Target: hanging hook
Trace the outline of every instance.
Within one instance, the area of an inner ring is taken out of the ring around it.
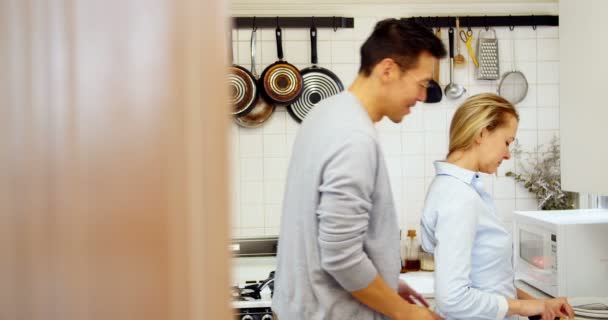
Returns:
[[[276,27],[279,28],[280,27],[279,22],[279,16],[277,16],[276,19]]]
[[[509,15],[510,24],[509,27],[510,31],[513,31],[515,27],[513,23],[513,19],[511,15]]]
[[[472,32],[470,21],[470,17],[468,16],[466,17],[467,21],[467,32]]]
[[[256,19],[255,15],[252,20],[252,27],[253,31],[257,31]]]
[[[537,27],[535,21],[535,16],[533,15],[531,16],[532,24],[531,22],[533,30],[536,30]]]
[[[487,32],[489,29],[489,27],[487,21],[487,15],[485,15],[484,18],[484,27]]]
[[[337,29],[336,16],[333,16],[333,28],[334,32],[336,32],[338,28]]]
[[[313,15],[311,18],[311,28],[316,28],[315,22],[315,18]]]

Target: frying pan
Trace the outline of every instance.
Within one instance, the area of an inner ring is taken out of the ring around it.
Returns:
[[[229,89],[229,95],[230,103],[232,107],[231,114],[241,116],[250,112],[255,106],[259,93],[258,91],[257,80],[250,71],[241,66],[232,63],[231,67],[229,69],[228,81]],[[232,37],[231,35],[230,44],[230,60],[233,61],[232,46]]]
[[[266,67],[260,78],[261,93],[268,102],[278,105],[286,105],[291,103],[297,99],[301,94],[303,81],[302,76],[297,68],[283,59],[282,40],[282,32],[277,22],[277,27],[275,31],[277,49],[278,61]]]
[[[287,106],[287,110],[294,120],[301,122],[314,106],[319,101],[343,91],[344,87],[338,76],[329,70],[318,66],[317,49],[317,30],[314,26],[310,28],[311,46],[311,58],[312,66],[301,70],[303,81],[303,88],[301,96],[291,104]]]
[[[251,111],[246,114],[242,116],[235,116],[234,121],[240,126],[248,128],[254,128],[259,126],[269,118],[273,113],[275,109],[275,105],[267,102],[262,95],[258,95],[253,107]],[[255,66],[256,64],[255,60],[256,48],[256,29],[254,28],[252,32],[251,41],[251,71],[254,78],[257,79],[257,74]]]

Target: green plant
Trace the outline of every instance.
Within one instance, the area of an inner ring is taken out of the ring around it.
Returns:
[[[554,137],[544,151],[543,146],[539,146],[534,153],[523,153],[519,144],[515,142],[512,153],[516,162],[517,173],[510,171],[506,173],[506,176],[511,177],[517,182],[522,184],[527,190],[535,195],[540,209],[545,210],[574,209],[574,205],[575,193],[564,191],[561,188],[560,157],[560,149],[558,137]],[[527,164],[523,164],[522,157],[526,154]]]

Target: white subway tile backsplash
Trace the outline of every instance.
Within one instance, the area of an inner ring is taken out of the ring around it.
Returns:
[[[380,19],[375,17],[358,17],[354,29],[354,40],[366,40],[369,36],[373,30],[376,24]]]
[[[354,64],[338,64],[334,62],[332,66],[331,70],[336,74],[343,84],[345,88],[348,88],[355,78],[358,72],[358,66]]]
[[[510,222],[512,221],[513,213],[515,210],[515,199],[495,199],[494,201],[497,211],[497,213],[500,219],[504,222]]]
[[[358,63],[358,52],[354,45],[353,41],[335,41],[331,42],[332,62],[349,63]]]
[[[445,99],[436,105],[419,103],[401,123],[395,124],[386,118],[376,125],[384,153],[398,213],[400,227],[419,229],[419,220],[427,189],[435,174],[433,160],[444,160],[447,151],[449,126],[455,110],[467,97],[484,92],[497,92],[499,81],[475,80],[475,69],[464,44],[461,42],[461,51],[467,60],[466,64],[455,68],[454,81],[467,88],[467,94],[456,100]],[[288,165],[296,135],[301,126],[280,106],[270,119],[259,128],[250,129],[233,126],[230,141],[233,194],[232,229],[235,236],[277,235],[279,231],[282,199]],[[516,68],[524,73],[529,83],[528,95],[517,106],[521,118],[517,138],[525,151],[533,151],[538,145],[549,142],[553,135],[559,133],[559,27],[538,27],[536,31],[529,27],[517,27],[511,32],[508,27],[495,28],[499,39],[501,74],[511,70],[513,57],[512,48],[515,48]],[[360,47],[380,17],[355,16],[355,29],[339,29],[335,32],[330,28],[318,28],[318,64],[335,72],[347,89],[358,74]],[[493,194],[499,216],[508,225],[512,219],[512,211],[516,209],[536,210],[535,197],[504,173],[517,167],[515,160],[504,160],[496,175],[484,175],[485,188]],[[309,28],[283,28],[283,46],[285,59],[300,69],[311,66]],[[265,67],[277,61],[277,55],[274,28],[260,28],[257,33],[257,73],[261,74]],[[234,62],[250,70],[250,45],[251,29],[233,30],[233,48]],[[440,81],[442,89],[449,83],[449,59],[445,58],[441,60]],[[479,33],[484,28],[474,28],[474,50]],[[447,47],[447,31],[443,29],[442,38]]]
[[[425,134],[422,132],[402,132],[402,146],[403,154],[409,155],[424,154],[425,150]]]
[[[528,83],[528,90],[526,95],[524,99],[516,105],[517,107],[526,108],[531,107],[533,108],[537,106],[538,93],[537,89],[538,91],[537,85]]]
[[[431,106],[429,107],[423,108],[424,116],[424,130],[427,132],[432,131],[436,131],[445,132],[448,126],[447,124],[446,113],[445,109],[436,109]]]
[[[380,141],[381,146],[383,151],[385,155],[400,155],[402,152],[401,147],[402,143],[401,138],[401,133],[391,132],[393,133],[380,133],[378,134]]]
[[[263,142],[264,154],[265,157],[287,157],[287,151],[286,136],[283,134],[265,134],[263,138]]]
[[[447,153],[448,145],[448,137],[446,132],[436,133],[438,132],[426,132],[425,137],[425,154],[442,154]]]
[[[557,137],[559,140],[559,130],[540,130],[538,133],[538,142],[539,146],[547,146],[551,142],[554,137]]]
[[[280,225],[282,210],[280,205],[267,204],[264,206],[265,212],[265,224],[266,228],[278,228]]]
[[[537,131],[533,130],[518,130],[517,136],[516,138],[521,147],[523,152],[533,152],[536,150],[537,144]]]
[[[538,85],[538,107],[559,107],[559,84],[554,84],[552,85]]]
[[[308,66],[310,63],[310,42],[304,41],[288,41],[283,45],[284,53],[284,59],[290,63],[295,64],[302,64]]]
[[[332,62],[332,51],[331,42],[329,41],[318,41],[317,46],[317,55],[318,63],[321,64],[331,64]],[[324,66],[326,67],[331,70],[331,66]],[[311,61],[309,56],[308,61]]]
[[[424,201],[426,195],[425,180],[424,178],[406,177],[403,180],[405,185],[403,199],[410,203],[410,201],[419,202]]]
[[[546,38],[559,38],[559,28],[557,27],[543,26],[538,26],[536,32],[537,30],[537,36],[539,39]]]
[[[540,61],[559,61],[559,39],[538,39],[538,54],[537,59]]]
[[[401,124],[396,123],[392,122],[389,118],[385,117],[379,121],[376,125],[378,132],[385,133],[391,133],[400,132],[401,130]]]
[[[419,132],[424,130],[424,114],[422,108],[418,107],[410,108],[410,114],[406,115],[403,120],[402,130],[405,132]]]
[[[289,117],[286,112],[280,109],[276,109],[272,116],[266,121],[262,127],[264,134],[286,134],[286,121],[286,117]]]
[[[240,133],[239,137],[240,157],[263,157],[263,136],[260,134],[244,134]]]
[[[515,198],[515,185],[514,180],[510,177],[496,177],[494,180],[494,192],[493,194],[495,199],[511,199]]]
[[[523,27],[516,27],[513,31],[514,35],[513,36],[514,39],[536,39],[537,35],[536,30],[530,27],[525,26]]]
[[[310,41],[310,29],[308,28],[283,28],[283,40],[286,44],[292,41]]]
[[[279,180],[281,181],[286,178],[287,173],[288,157],[282,158],[264,158],[264,180],[267,181]]]
[[[436,174],[435,168],[434,166],[434,162],[440,160],[445,160],[445,154],[447,153],[447,149],[444,153],[438,154],[429,154],[425,155],[424,162],[424,170],[425,170],[424,174],[425,178],[431,178],[435,176]]]
[[[526,78],[529,85],[533,85],[537,83],[538,76],[537,67],[538,64],[535,62],[523,62],[517,61],[516,66],[516,70],[517,70],[523,73]]]
[[[559,108],[538,108],[538,128],[541,130],[554,130],[559,129]]]
[[[354,29],[348,28],[338,28],[337,30],[333,31],[333,29],[325,29],[329,31],[330,31],[330,40],[335,41],[350,41],[355,40],[354,33],[355,35]]]
[[[538,84],[559,84],[559,62],[546,62],[542,61],[538,63]]]
[[[260,41],[261,51],[256,52],[256,59],[260,61],[262,65],[262,70],[259,70],[260,76],[264,69],[269,65],[277,61],[278,59],[278,54],[276,45],[276,41]]]
[[[423,155],[418,155],[416,156],[403,156],[403,173],[405,177],[425,177],[425,160]]]
[[[518,110],[518,111],[520,119],[519,124],[519,129],[530,130],[537,129],[537,108],[522,108]]]
[[[263,181],[263,160],[260,156],[260,158],[240,158],[240,169],[239,176],[242,181]]]
[[[524,61],[537,61],[537,39],[516,39],[514,43],[515,47],[515,59],[517,62]],[[513,61],[513,52],[510,53],[511,59],[508,60]],[[502,70],[507,70],[511,69],[511,64],[507,65],[509,66],[504,66],[510,68]]]
[[[530,211],[539,210],[538,205],[538,203],[536,199],[523,199],[517,198],[515,201],[515,206],[516,210],[523,211]]]
[[[263,187],[264,183],[261,181],[256,182],[254,181],[241,181],[241,199],[242,203],[247,205],[254,204],[263,204],[264,200]]]
[[[265,181],[264,184],[264,204],[268,204],[281,205],[283,200],[283,191],[285,187],[285,181]]]
[[[503,160],[502,164],[499,167],[497,171],[499,177],[504,177],[507,172],[512,171],[514,170],[515,166],[515,161],[512,154],[512,156],[511,159],[507,160]]]
[[[518,182],[518,183],[515,184],[515,191],[516,199],[535,199],[535,195],[528,191],[522,184]]]

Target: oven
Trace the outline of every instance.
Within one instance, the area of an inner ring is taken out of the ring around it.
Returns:
[[[233,239],[231,249],[233,254],[232,267],[232,277],[233,283],[232,290],[232,304],[235,316],[234,319],[247,320],[274,320],[271,308],[271,301],[274,288],[274,270],[276,266],[276,256],[278,240],[276,237],[264,237],[262,238],[241,238]]]

